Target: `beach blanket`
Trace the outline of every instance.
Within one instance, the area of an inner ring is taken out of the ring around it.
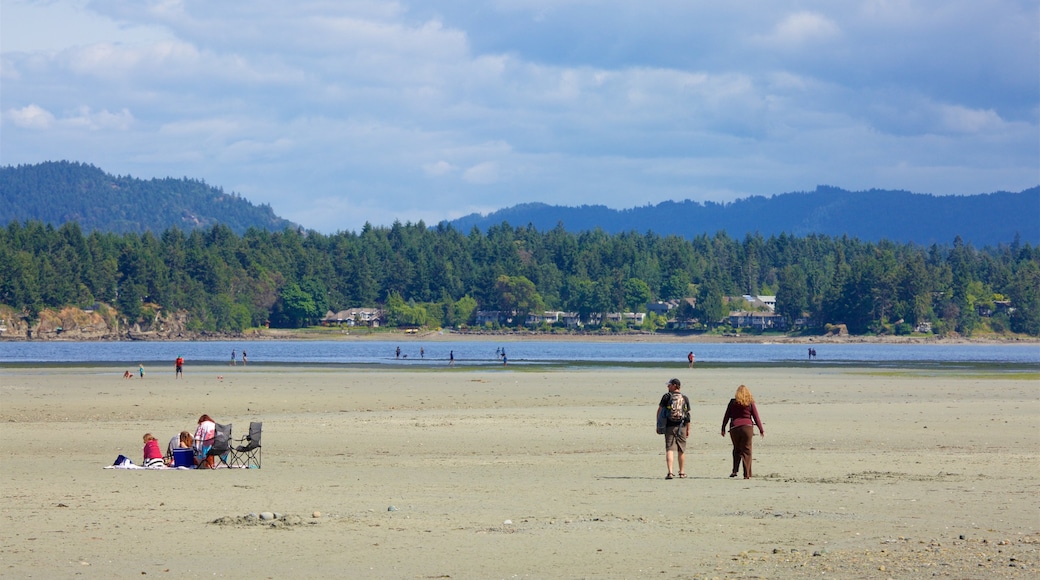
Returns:
[[[161,460],[157,461],[151,461],[145,465],[135,465],[132,460],[123,455],[119,455],[112,465],[104,466],[105,469],[127,469],[140,470],[145,469],[154,470],[177,469],[191,469],[187,467],[167,467]]]
[[[172,467],[164,465],[159,465],[148,467],[132,464],[125,464],[123,465],[109,465],[102,467],[105,469],[141,470],[169,470],[178,469],[185,470],[194,468],[188,467]]]

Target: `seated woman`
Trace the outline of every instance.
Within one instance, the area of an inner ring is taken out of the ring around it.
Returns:
[[[197,468],[212,468],[214,461],[212,457],[207,456],[213,444],[215,436],[215,423],[211,417],[207,414],[202,414],[198,420],[198,426],[193,439],[193,446],[195,458],[195,463]]]
[[[183,431],[178,435],[172,437],[168,444],[166,456],[167,465],[172,465],[174,452],[175,449],[190,449],[193,445],[193,434],[187,431]]]
[[[146,433],[143,437],[144,444],[143,451],[143,466],[147,468],[158,467],[164,466],[164,461],[157,439],[150,433]]]

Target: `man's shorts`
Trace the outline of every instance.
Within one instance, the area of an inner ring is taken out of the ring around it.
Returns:
[[[668,425],[665,430],[665,438],[666,450],[676,450],[680,453],[685,453],[686,440],[685,429],[685,425]]]

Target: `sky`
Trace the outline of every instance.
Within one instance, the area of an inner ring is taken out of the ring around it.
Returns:
[[[16,165],[63,159],[92,164],[110,173],[141,178],[190,177],[239,195],[307,228],[330,233],[423,220],[426,225],[533,201],[568,206],[599,204],[618,209],[682,200],[726,202],[745,197],[813,190],[819,183],[851,190],[898,189],[939,195],[1018,191],[1040,184],[1040,4],[1034,0],[736,0],[729,2],[690,0],[320,0],[220,2],[209,0],[0,0],[0,165]]]

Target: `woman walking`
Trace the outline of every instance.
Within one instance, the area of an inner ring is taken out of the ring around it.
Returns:
[[[733,399],[729,402],[722,424],[721,436],[725,437],[726,421],[730,423],[730,435],[733,446],[732,454],[733,460],[733,467],[730,477],[736,477],[742,462],[744,479],[750,479],[752,475],[752,441],[755,424],[757,425],[761,436],[765,437],[764,428],[758,414],[754,399],[746,385],[740,385],[737,390]]]

